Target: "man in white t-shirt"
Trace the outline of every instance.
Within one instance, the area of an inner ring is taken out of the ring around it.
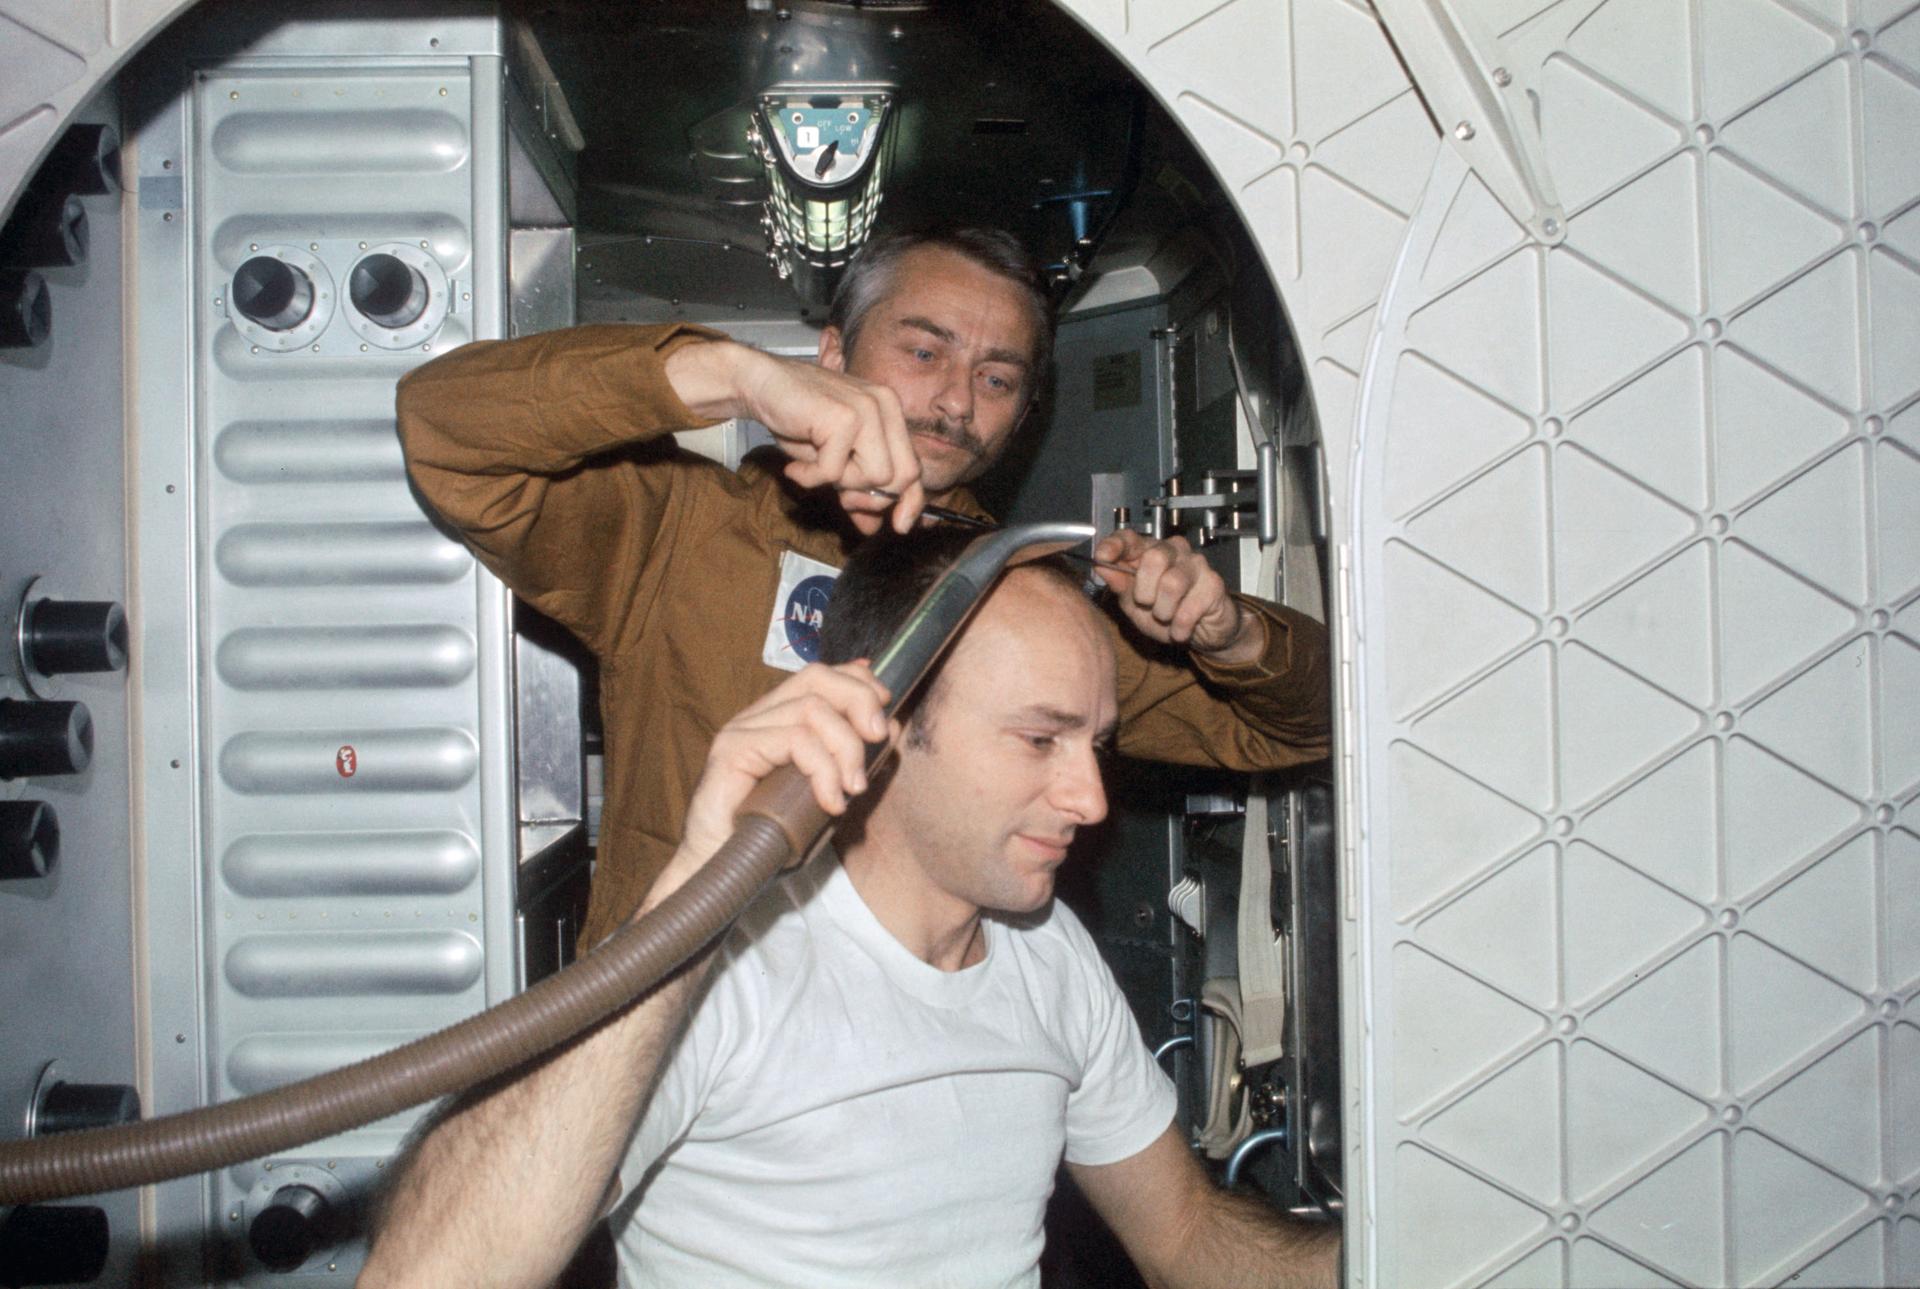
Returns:
[[[906,730],[887,726],[879,686],[863,662],[811,667],[742,712],[716,736],[679,849],[641,910],[655,905],[719,848],[747,791],[779,764],[803,770],[823,808],[844,818],[831,851],[765,893],[722,943],[620,1018],[441,1121],[403,1162],[361,1284],[547,1285],[611,1195],[625,1285],[1037,1285],[1043,1211],[1061,1158],[1152,1283],[1196,1286],[1333,1285],[1339,1236],[1212,1187],[1173,1121],[1174,1097],[1085,930],[1051,895],[1075,832],[1106,814],[1099,762],[1117,713],[1110,635],[1068,577],[1046,567],[1015,568],[992,593],[915,705]],[[841,657],[869,656],[964,541],[934,529],[862,548],[837,587],[824,647]],[[892,734],[900,753],[866,797],[865,744]]]

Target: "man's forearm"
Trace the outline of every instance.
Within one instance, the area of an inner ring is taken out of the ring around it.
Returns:
[[[548,1057],[529,1072],[459,1106],[401,1160],[360,1286],[434,1284],[547,1285],[558,1275],[601,1208],[606,1188],[713,956],[709,952],[630,1011]]]
[[[1199,1207],[1179,1256],[1147,1278],[1158,1289],[1163,1286],[1184,1289],[1334,1289],[1338,1278],[1340,1227],[1296,1220],[1251,1197],[1214,1189]]]

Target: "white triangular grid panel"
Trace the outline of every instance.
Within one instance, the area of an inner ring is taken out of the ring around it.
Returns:
[[[1889,145],[1919,102],[1920,8],[1894,0],[1609,0],[1533,72],[1549,164],[1570,217],[1564,249],[1526,247],[1476,178],[1448,179],[1413,216],[1404,297],[1381,303],[1382,345],[1366,452],[1396,486],[1380,536],[1411,543],[1512,617],[1503,644],[1379,728],[1422,749],[1420,893],[1382,943],[1516,1008],[1544,1016],[1548,1034],[1492,1057],[1484,1034],[1445,1090],[1425,1070],[1393,1104],[1424,1157],[1566,1215],[1547,1243],[1486,1254],[1472,1283],[1650,1284],[1897,1277],[1903,1251],[1920,1267],[1920,1218],[1874,1223],[1888,1185],[1903,1204],[1920,1172],[1920,1030],[1905,1022],[1920,974],[1920,736],[1920,469],[1920,270],[1920,153]],[[1445,372],[1452,405],[1495,409],[1469,423],[1510,427],[1498,443],[1429,434],[1393,376]],[[1453,799],[1512,810],[1506,848],[1448,872],[1445,822]],[[1563,1136],[1526,1160],[1489,1141],[1549,1115],[1557,1099]],[[1531,518],[1543,455],[1547,530],[1534,550],[1509,549]],[[1421,469],[1440,444],[1472,456],[1470,469]],[[1434,1000],[1395,995],[1394,1015]],[[1534,765],[1547,739],[1551,781]]]

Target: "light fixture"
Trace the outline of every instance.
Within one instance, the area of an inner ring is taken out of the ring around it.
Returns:
[[[833,278],[869,238],[883,195],[891,149],[892,94],[881,88],[834,88],[784,87],[761,95],[749,131],[749,143],[767,172],[768,190],[762,220],[770,263],[782,280],[795,276],[802,294],[823,299]]]

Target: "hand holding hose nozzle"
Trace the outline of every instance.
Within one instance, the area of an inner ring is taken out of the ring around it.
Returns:
[[[374,1058],[257,1096],[116,1128],[76,1132],[34,1141],[0,1143],[0,1206],[34,1203],[158,1182],[270,1155],[403,1111],[520,1066],[637,999],[723,931],[771,878],[812,854],[831,822],[806,776],[787,767],[765,778],[746,799],[733,834],[701,869],[646,917],[625,927],[581,961],[484,1013]],[[1075,545],[1092,535],[1084,525],[1047,524],[984,533],[927,593],[872,668],[889,693],[888,716],[899,710],[1014,556],[1037,546]]]

